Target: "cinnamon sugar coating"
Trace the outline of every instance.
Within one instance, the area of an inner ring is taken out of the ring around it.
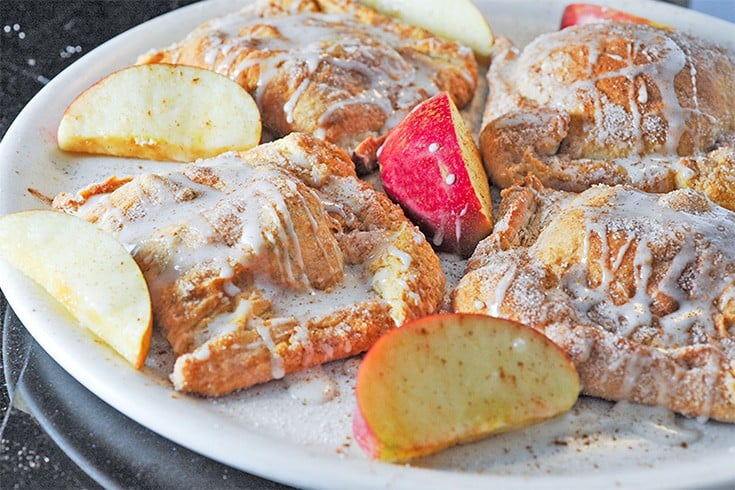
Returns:
[[[497,41],[493,61],[488,73],[489,93],[480,140],[485,165],[493,181],[501,187],[509,187],[529,173],[536,175],[544,185],[562,190],[579,192],[597,183],[630,185],[649,192],[665,192],[678,188],[696,188],[730,209],[735,209],[735,144],[735,54],[702,39],[680,32],[664,30],[642,24],[606,22],[580,25],[540,36],[520,51],[503,38]]]
[[[529,177],[521,184],[504,190],[498,221],[493,234],[478,246],[453,296],[454,311],[477,312],[514,319],[542,331],[569,354],[579,371],[584,393],[612,400],[624,400],[665,407],[683,414],[735,422],[735,260],[731,251],[735,238],[735,214],[693,190],[679,190],[666,194],[649,194],[627,186],[595,186],[579,194],[545,189],[537,178]]]

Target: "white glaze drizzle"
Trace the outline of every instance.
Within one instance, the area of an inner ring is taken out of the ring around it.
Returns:
[[[626,173],[634,185],[655,189],[673,173],[684,175],[690,171],[679,157],[679,147],[684,133],[690,130],[696,151],[703,151],[711,144],[701,138],[702,126],[705,120],[715,125],[722,124],[700,106],[696,60],[708,56],[697,43],[682,35],[644,27],[636,29],[635,35],[629,34],[627,26],[608,25],[605,36],[595,32],[596,27],[578,26],[584,41],[575,40],[587,54],[586,63],[577,63],[566,45],[571,34],[563,31],[541,36],[527,46],[516,62],[493,71],[498,78],[518,79],[518,93],[542,106],[553,107],[572,114],[583,114],[591,109],[590,121],[585,122],[581,133],[574,137],[580,140],[572,144],[575,149],[584,148],[581,154],[569,153],[572,158],[593,158],[613,161]],[[597,85],[601,83],[611,82],[616,78],[624,78],[629,83],[626,106],[615,104]],[[683,71],[687,72],[691,86],[691,104],[683,106],[673,80]],[[623,56],[609,52],[604,43],[616,36],[624,40],[628,50]],[[623,63],[620,69],[594,73],[601,56]],[[648,107],[652,89],[661,97],[661,103]],[[692,50],[699,50],[697,59],[692,54]],[[637,58],[643,58],[645,62],[633,62]],[[565,171],[574,172],[574,166]]]
[[[294,111],[302,94],[313,84],[321,84],[316,75],[325,63],[338,72],[348,72],[363,79],[367,84],[355,93],[336,88],[329,93],[315,134],[322,137],[331,115],[342,107],[354,104],[369,104],[379,109],[387,117],[383,130],[391,128],[406,115],[409,110],[426,97],[438,93],[439,89],[434,80],[435,68],[418,56],[403,56],[404,49],[420,49],[420,44],[433,41],[427,40],[406,39],[381,27],[358,22],[351,15],[302,12],[270,17],[255,17],[248,9],[210,21],[207,25],[209,45],[202,58],[206,67],[237,80],[247,70],[257,69],[258,79],[253,95],[260,106],[265,89],[275,78],[287,73],[291,92],[283,107],[285,119],[289,124],[295,123]],[[255,43],[265,56],[257,56],[250,52]],[[468,72],[466,78],[472,83],[472,78]],[[273,35],[262,35],[263,30]]]
[[[273,378],[283,377],[283,361],[276,351],[270,328],[276,322],[297,320],[301,322],[323,317],[335,310],[378,299],[369,282],[365,280],[365,264],[347,266],[339,271],[330,269],[330,273],[345,273],[340,286],[325,292],[312,288],[306,275],[299,234],[295,230],[284,192],[288,194],[315,233],[319,224],[306,201],[305,192],[315,198],[323,214],[337,206],[308,187],[301,186],[284,170],[246,165],[233,152],[185,168],[180,172],[140,176],[127,184],[136,194],[141,203],[124,213],[110,202],[110,194],[96,195],[79,208],[78,214],[86,218],[91,211],[103,210],[99,221],[117,232],[118,239],[142,262],[148,249],[165,250],[168,259],[156,261],[161,270],[146,275],[154,304],[160,303],[165,286],[176,283],[183,298],[196,286],[183,278],[190,270],[204,268],[223,280],[223,294],[233,298],[233,311],[218,314],[195,334],[194,345],[198,359],[208,358],[207,341],[240,328],[256,328],[270,353]],[[274,317],[266,324],[254,316],[251,302],[239,296],[243,291],[231,281],[235,269],[242,267],[254,271],[254,289],[272,304]],[[217,220],[220,208],[227,210],[236,207],[238,231],[229,234],[236,237],[234,244],[223,241]],[[219,181],[211,186],[196,182],[197,170],[210,168]],[[410,265],[410,256],[394,247],[389,253],[398,258],[403,267]],[[275,271],[263,270],[263,254],[274,254]],[[296,335],[308,354],[312,349],[308,334],[302,335]],[[282,278],[296,286],[283,288]],[[326,255],[324,244],[319,243],[320,250]]]
[[[281,379],[285,374],[284,363],[283,359],[277,351],[270,327],[261,321],[256,320],[254,323],[254,327],[260,336],[271,355],[271,372],[274,379]]]
[[[678,308],[673,312],[655,319],[662,327],[662,345],[674,348],[692,343],[692,327],[696,324],[706,329],[714,329],[712,320],[717,311],[715,301],[726,288],[735,281],[735,275],[718,269],[717,261],[729,256],[728,250],[735,241],[735,220],[731,212],[712,204],[708,211],[697,214],[678,211],[669,206],[665,201],[676,199],[675,195],[661,197],[640,192],[620,190],[606,208],[579,208],[585,211],[586,239],[580,266],[584,277],[592,259],[589,253],[589,238],[594,235],[600,240],[602,248],[601,255],[596,262],[602,271],[602,282],[593,289],[587,281],[580,283],[579,276],[572,274],[561,283],[570,293],[577,310],[588,314],[592,311],[621,327],[619,334],[628,337],[639,327],[650,326],[654,321],[650,308],[654,300],[648,290],[651,285],[653,256],[651,250],[653,240],[659,248],[664,242],[677,249],[664,275],[656,285],[659,291],[676,301]],[[627,303],[614,306],[608,292],[624,255],[632,245],[635,249],[634,263],[635,291]],[[626,243],[622,245],[615,256],[611,256],[607,236],[616,233],[625,235]],[[687,291],[681,288],[680,280],[688,281]],[[685,275],[687,268],[697,271]],[[676,191],[675,194],[695,191]]]
[[[609,188],[602,186],[587,190],[582,197],[565,204],[582,213],[584,235],[578,256],[558,278],[558,288],[549,291],[538,286],[546,266],[534,259],[514,272],[516,266],[527,261],[515,250],[491,254],[483,268],[492,272],[487,292],[465,307],[493,315],[503,315],[500,305],[511,296],[517,320],[531,323],[535,321],[594,326],[635,343],[645,341],[654,351],[669,352],[676,356],[678,351],[694,346],[712,345],[723,350],[732,349],[728,339],[720,340],[716,319],[735,292],[735,262],[732,258],[732,245],[735,241],[735,213],[716,205],[695,191],[682,189],[662,196],[619,187],[604,205],[595,204],[595,195]],[[650,369],[653,354],[631,354],[614,357],[606,372],[616,373],[621,398],[628,399],[639,384],[641,373]],[[715,384],[722,372],[717,356],[712,356],[696,368],[702,382],[700,400],[702,413],[708,413],[714,401]],[[630,254],[634,254],[630,296],[617,304],[612,295],[613,285],[624,260],[631,260]],[[662,378],[657,381],[657,399],[666,406],[672,394],[665,389],[672,380]],[[533,258],[548,244],[543,234],[526,251]],[[655,300],[664,296],[675,303],[662,313],[654,313]],[[577,352],[580,361],[589,357],[589,344],[586,353]],[[593,267],[599,282],[591,282]],[[609,242],[615,237],[615,249]],[[597,245],[593,254],[593,238]]]

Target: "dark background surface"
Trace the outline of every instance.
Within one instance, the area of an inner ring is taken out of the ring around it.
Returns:
[[[3,324],[3,350],[0,356],[5,368],[0,370],[0,488],[97,488],[101,487],[140,488],[176,488],[202,486],[209,488],[275,488],[280,486],[214,463],[164,440],[127,419],[97,399],[62,371],[29,336],[6,307],[4,298],[0,292],[0,320]],[[99,44],[137,24],[168,11],[193,2],[193,0],[0,0],[0,139],[29,99],[59,72]],[[694,0],[692,7],[735,20],[735,0]],[[685,0],[672,1],[681,5]]]

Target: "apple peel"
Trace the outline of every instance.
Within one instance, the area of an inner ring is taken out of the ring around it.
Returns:
[[[644,24],[667,30],[673,30],[670,26],[663,24],[619,10],[612,8],[594,4],[579,3],[568,5],[564,10],[560,26],[561,29],[579,24],[610,21],[615,22],[628,22]]]
[[[478,242],[492,232],[493,218],[489,180],[476,144],[459,111],[447,92],[442,92],[418,104],[387,136],[378,155],[382,185],[385,191],[423,231],[429,241],[439,250],[470,257]]]

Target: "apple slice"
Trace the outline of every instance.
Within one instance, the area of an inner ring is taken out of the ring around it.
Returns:
[[[359,2],[384,14],[398,19],[404,22],[421,27],[440,37],[450,40],[455,40],[471,48],[480,59],[489,59],[494,41],[494,35],[487,21],[482,13],[471,0],[454,0],[449,4],[443,0],[359,0]]]
[[[358,370],[356,390],[357,408],[353,422],[354,437],[370,457],[386,461],[399,461],[430,454],[458,443],[475,440],[488,435],[522,427],[563,413],[574,405],[580,390],[578,374],[571,360],[562,350],[538,331],[512,321],[474,314],[440,314],[415,320],[381,337],[367,353]]]
[[[137,369],[143,365],[150,345],[152,320],[151,304],[148,288],[139,267],[123,246],[114,237],[81,218],[49,210],[33,210],[9,214],[0,218],[0,257],[35,281],[64,306],[77,320],[109,345]]]
[[[471,255],[479,241],[490,233],[493,223],[489,182],[476,144],[457,108],[447,93],[443,92],[417,105],[388,135],[379,152],[378,161],[384,190],[395,201],[401,205],[408,217],[414,220],[438,250],[461,254],[464,258]]]
[[[236,82],[214,72],[199,68],[161,64],[149,64],[129,67],[110,74],[80,94],[66,110],[59,126],[57,136],[59,146],[62,150],[148,159],[187,162],[214,156],[229,150],[246,150],[257,145],[261,137],[261,122],[259,110],[250,94]]]
[[[626,12],[603,6],[592,4],[579,3],[568,5],[563,12],[560,30],[573,25],[606,21],[621,22],[629,22],[645,24],[664,29],[671,30],[669,26],[652,21],[646,18],[636,16]]]

